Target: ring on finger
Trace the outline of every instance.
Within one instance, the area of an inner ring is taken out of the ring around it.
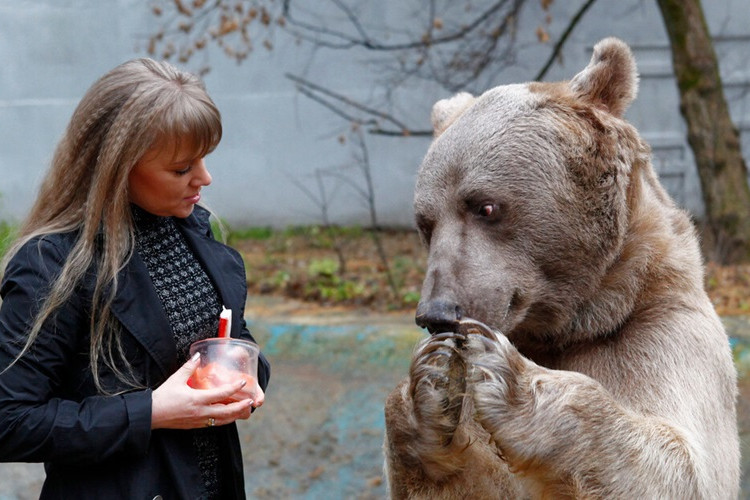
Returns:
[[[207,426],[210,427],[216,426],[215,425],[215,420],[213,417],[209,417],[207,422]]]

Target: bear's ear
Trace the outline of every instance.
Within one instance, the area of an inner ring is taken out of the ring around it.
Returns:
[[[476,98],[467,92],[461,92],[450,98],[441,100],[436,103],[433,107],[431,115],[431,120],[435,137],[441,135],[455,119],[463,113],[466,109],[472,105]]]
[[[594,46],[592,58],[587,67],[573,78],[570,82],[571,90],[580,98],[588,101],[595,105],[603,105],[615,116],[621,117],[631,102],[635,99],[638,88],[638,76],[635,60],[629,47],[619,39],[611,37],[602,40]]]

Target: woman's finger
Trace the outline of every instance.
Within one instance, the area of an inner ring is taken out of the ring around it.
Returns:
[[[264,402],[265,396],[264,397],[264,392],[260,387],[256,385],[255,392],[254,390],[253,397],[254,400],[253,407],[257,408],[262,406]]]
[[[240,419],[247,419],[251,416],[252,400],[243,400],[226,404],[222,404],[212,405],[211,410],[211,416],[206,418],[206,426],[215,426],[228,424]]]
[[[200,364],[200,352],[197,352],[175,372],[173,376],[177,379],[182,383],[186,383],[193,374]]]

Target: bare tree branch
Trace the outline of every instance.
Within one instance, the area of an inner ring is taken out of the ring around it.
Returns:
[[[594,4],[596,0],[587,0],[571,19],[562,35],[555,44],[552,52],[544,65],[534,78],[534,80],[539,81],[543,80],[552,64],[558,57],[561,52],[563,47],[569,36],[582,18],[586,11]]]
[[[407,42],[397,43],[387,43],[376,41],[366,32],[359,19],[348,6],[344,5],[340,0],[331,1],[345,14],[360,37],[354,37],[338,30],[333,30],[323,26],[308,23],[298,19],[292,14],[292,8],[293,0],[284,0],[282,12],[289,25],[295,26],[303,31],[293,32],[301,38],[329,48],[338,49],[347,49],[357,46],[376,51],[399,51],[439,45],[460,41],[483,25],[500,11],[511,0],[501,0],[497,1],[459,29],[443,36],[435,37],[429,37],[423,36]],[[516,11],[524,2],[524,0],[513,0],[512,11]],[[339,40],[339,42],[320,39],[320,36],[330,37],[331,40]],[[434,12],[434,6],[431,2],[431,12]]]
[[[399,296],[399,290],[390,267],[389,260],[380,237],[380,229],[375,202],[375,194],[374,185],[372,179],[372,168],[369,157],[369,153],[366,141],[360,128],[354,131],[355,138],[361,154],[359,160],[359,164],[366,183],[366,200],[368,204],[370,219],[370,233],[381,261],[383,267],[394,299],[398,300]]]
[[[369,132],[382,135],[399,136],[432,135],[432,131],[426,131],[412,130],[400,120],[389,114],[374,108],[367,106],[348,97],[316,84],[296,75],[287,74],[286,77],[296,83],[298,91],[307,97],[319,103],[347,121],[368,127]],[[340,105],[352,108],[363,113],[371,118],[362,118],[346,112]],[[383,129],[377,119],[392,123],[397,129]],[[340,106],[325,99],[321,95],[328,97]]]

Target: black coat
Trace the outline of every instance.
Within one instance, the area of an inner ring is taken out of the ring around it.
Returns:
[[[169,322],[142,259],[135,253],[119,276],[118,290],[112,306],[112,312],[123,326],[122,345],[138,379],[149,389],[132,390],[117,396],[98,396],[89,366],[89,318],[92,289],[88,281],[78,287],[72,297],[44,327],[32,347],[14,366],[0,375],[0,462],[44,462],[47,475],[41,498],[108,498],[146,499],[201,498],[204,488],[192,441],[186,431],[162,429],[151,431],[151,393],[179,367]],[[19,352],[43,293],[60,270],[75,241],[75,234],[52,235],[26,244],[8,264],[0,290],[3,300],[0,310],[0,370],[7,367]],[[176,220],[183,235],[215,285],[223,304],[233,312],[231,336],[253,340],[242,317],[247,294],[243,261],[236,251],[212,239],[207,212],[198,206],[190,217]],[[231,467],[226,477],[232,478],[236,498],[245,498],[242,459],[236,424],[216,428],[220,447]],[[267,359],[261,355],[258,372],[259,384],[265,391],[271,371]],[[106,386],[124,388],[106,366],[99,373]]]

